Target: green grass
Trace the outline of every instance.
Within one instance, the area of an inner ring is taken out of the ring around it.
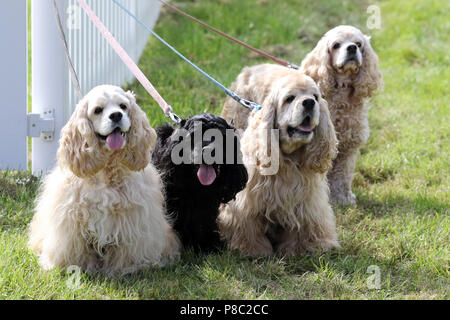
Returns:
[[[302,1],[232,0],[210,1],[183,1],[187,11],[211,24],[255,46],[297,63],[310,51],[323,33],[338,24],[353,24],[372,36],[372,43],[379,55],[385,83],[384,90],[373,99],[370,115],[371,136],[359,159],[353,188],[359,200],[356,208],[336,207],[338,231],[342,248],[325,254],[293,258],[246,259],[231,251],[221,255],[197,256],[188,251],[176,265],[159,270],[155,269],[118,279],[81,274],[80,287],[71,290],[70,281],[72,276],[63,270],[44,272],[38,266],[36,257],[26,248],[26,228],[31,218],[38,181],[26,173],[0,173],[0,299],[283,299],[450,299],[449,181],[450,63],[449,59],[450,41],[449,2],[422,0],[378,1],[382,12],[382,29],[369,31],[366,27],[368,1]],[[155,40],[151,39],[140,62],[140,66],[177,113],[184,117],[206,111],[218,114],[225,99],[224,94]],[[240,47],[205,30],[182,17],[165,9],[155,29],[159,34],[220,81],[228,86],[244,66],[267,62]],[[166,120],[159,108],[138,84],[130,84],[130,88],[138,92],[140,104],[155,127]],[[371,274],[366,271],[371,264],[379,267],[381,279],[379,290],[370,289],[366,284]]]

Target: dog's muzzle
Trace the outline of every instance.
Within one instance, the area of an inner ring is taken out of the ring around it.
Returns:
[[[308,136],[313,132],[314,128],[313,124],[312,123],[312,119],[314,111],[314,109],[316,105],[316,101],[312,99],[305,99],[302,103],[302,105],[304,109],[304,118],[300,124],[300,125],[294,127],[292,126],[288,126],[287,131],[288,135],[292,138],[295,135],[305,136],[304,137]]]
[[[289,126],[288,125],[287,132],[290,138],[295,137],[293,136],[298,135],[304,137],[311,135],[314,129],[313,125],[311,123],[311,116],[307,115],[299,126],[295,127]]]
[[[123,132],[120,126],[117,126],[111,133],[105,136],[100,134],[98,134],[99,138],[107,143],[108,146],[111,150],[116,151],[122,149],[125,143],[125,138],[126,132]]]

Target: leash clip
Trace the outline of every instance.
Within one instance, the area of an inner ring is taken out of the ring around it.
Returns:
[[[300,69],[300,67],[294,64],[289,62],[287,65],[287,67],[291,69],[298,70]]]
[[[258,104],[254,102],[242,98],[232,91],[227,89],[226,92],[226,93],[236,101],[246,108],[250,109],[253,112],[259,111],[262,107]]]
[[[180,124],[182,120],[181,119],[178,115],[175,114],[171,106],[168,107],[170,108],[168,112],[167,114],[166,112],[166,117],[170,118],[172,121],[178,124],[179,122]]]
[[[261,105],[258,104],[254,102],[241,98],[240,97],[239,102],[240,104],[247,108],[251,109],[253,113],[254,112],[258,111],[262,108]]]

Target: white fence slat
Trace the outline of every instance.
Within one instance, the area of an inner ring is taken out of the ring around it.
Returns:
[[[0,103],[0,169],[8,169],[27,170],[27,122],[25,117],[27,110],[27,4],[26,0],[20,0],[18,1],[0,1],[0,38],[3,44],[0,53],[0,92],[2,99]]]

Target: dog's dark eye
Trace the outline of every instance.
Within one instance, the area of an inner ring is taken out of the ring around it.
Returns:
[[[335,50],[340,48],[340,43],[336,43],[333,45],[333,49]]]
[[[361,42],[356,42],[356,44],[359,48],[363,45],[362,44]]]
[[[127,108],[128,107],[124,104],[122,104],[121,103],[120,108],[125,111]]]
[[[291,95],[287,97],[285,101],[285,103],[291,103],[295,98],[295,96]]]
[[[94,114],[95,113],[97,115],[102,113],[103,112],[103,108],[99,107],[95,108]]]
[[[314,97],[317,102],[319,100],[319,96],[316,94],[314,94]]]

